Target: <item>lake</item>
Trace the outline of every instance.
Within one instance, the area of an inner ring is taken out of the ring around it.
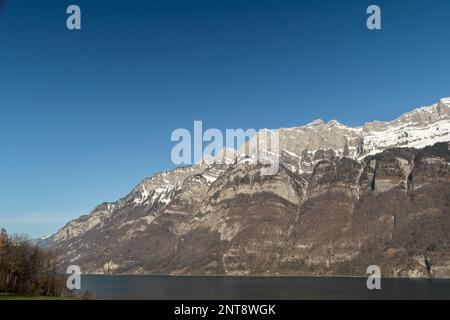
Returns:
[[[366,278],[309,277],[186,277],[152,276],[83,275],[81,280],[82,290],[93,293],[96,299],[104,299],[125,300],[129,299],[146,300],[274,300],[348,299],[450,299],[450,279],[381,279],[381,290],[368,290],[366,286]]]

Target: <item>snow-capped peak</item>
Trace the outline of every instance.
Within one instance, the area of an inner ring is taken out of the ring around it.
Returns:
[[[320,126],[325,124],[325,122],[321,119],[317,119],[313,121],[306,125],[306,127]]]
[[[450,97],[445,97],[441,99],[440,102],[442,104],[450,106]]]
[[[402,147],[410,147],[421,148],[439,142],[450,141],[450,98],[442,98],[439,103],[413,110],[402,115],[396,119],[389,122],[375,121],[367,123],[360,127],[348,127],[335,120],[331,120],[327,123],[319,119],[301,127],[283,129],[279,129],[280,151],[288,151],[290,156],[302,157],[304,151],[320,152],[324,150],[332,150],[337,156],[345,156],[357,159],[361,159],[367,156],[381,152],[389,148]],[[245,159],[252,159],[252,152],[244,157],[239,157]],[[314,158],[314,153],[307,156]],[[316,158],[321,159],[320,154]],[[306,171],[309,169],[301,168]]]

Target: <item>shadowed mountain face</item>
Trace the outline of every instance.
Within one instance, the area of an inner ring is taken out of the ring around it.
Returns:
[[[442,142],[419,149],[410,146],[433,144],[444,139],[443,131],[416,132],[437,126],[443,128],[448,127],[448,105],[443,102],[427,109],[435,118],[419,109],[387,124],[379,123],[358,142],[347,140],[334,149],[330,147],[310,151],[299,142],[283,149],[280,159],[280,169],[275,176],[261,176],[262,165],[245,161],[230,163],[202,164],[157,174],[143,181],[126,197],[114,203],[100,205],[89,214],[71,222],[45,242],[59,253],[59,265],[64,268],[72,264],[79,265],[84,273],[106,273],[216,275],[284,274],[289,275],[365,275],[368,265],[380,265],[383,275],[407,277],[450,276],[450,155],[448,142]],[[395,142],[393,147],[379,145],[366,152],[368,145],[375,145],[365,139],[382,140],[380,130],[392,130],[393,126],[404,130],[389,138]],[[406,144],[407,148],[397,148],[404,143],[395,143],[416,136]],[[307,141],[320,140],[321,130],[316,127],[318,137]],[[354,130],[338,125],[338,130]],[[311,130],[304,126],[298,132]],[[317,122],[312,126],[324,126]]]

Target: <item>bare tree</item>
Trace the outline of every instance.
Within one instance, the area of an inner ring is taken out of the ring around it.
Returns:
[[[6,246],[6,245],[8,241],[8,235],[5,229],[3,227],[0,232],[0,252],[2,252]]]
[[[62,295],[64,288],[64,277],[56,272],[56,260],[53,254],[49,251],[44,250],[36,245],[31,243],[26,237],[16,236],[9,237],[6,230],[2,229],[0,233],[0,291],[14,293],[32,295],[48,295],[53,296]]]

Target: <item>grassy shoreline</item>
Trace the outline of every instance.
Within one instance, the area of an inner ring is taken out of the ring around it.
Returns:
[[[75,298],[67,297],[44,296],[37,296],[23,295],[11,293],[0,293],[0,300],[76,300]]]

